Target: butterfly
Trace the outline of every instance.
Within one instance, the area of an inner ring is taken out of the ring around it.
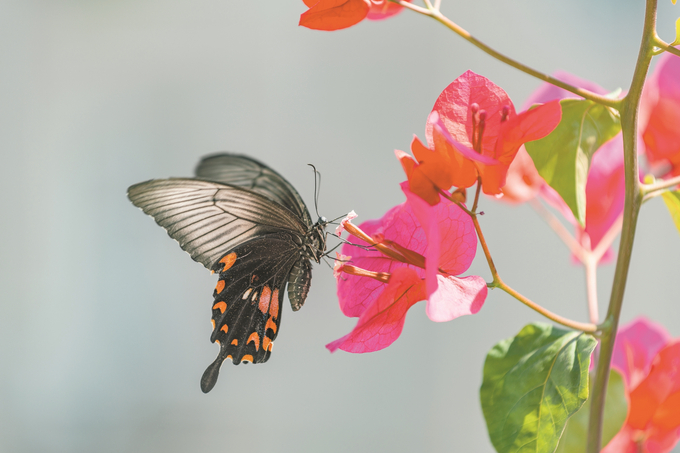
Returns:
[[[213,294],[211,341],[221,346],[216,360],[208,366],[201,379],[201,390],[207,394],[216,384],[220,367],[225,359],[231,359],[234,364],[267,362],[279,329],[286,286],[293,312],[299,310],[306,300],[311,282],[311,261],[319,262],[326,249],[326,226],[329,222],[322,216],[314,224],[304,202],[293,186],[279,174],[259,161],[243,155],[223,153],[204,157],[197,166],[194,178],[154,179],[128,187],[128,196],[133,204],[155,219],[190,257],[220,276]]]

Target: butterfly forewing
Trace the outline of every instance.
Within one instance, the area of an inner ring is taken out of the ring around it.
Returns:
[[[290,210],[306,223],[308,228],[313,225],[307,208],[299,194],[289,182],[275,171],[264,164],[251,158],[240,155],[223,153],[204,157],[198,165],[195,172],[198,178],[243,187],[258,193],[276,202]]]
[[[241,188],[213,182],[190,179],[173,178],[147,181],[130,187],[127,194],[133,203],[155,219],[157,223],[166,229],[171,237],[179,242],[180,246],[196,260],[209,269],[223,255],[226,250],[255,237],[282,231],[288,231],[298,235],[304,235],[308,228],[292,212],[257,193]]]
[[[242,362],[262,363],[268,360],[280,325],[283,296],[290,271],[298,257],[298,248],[293,240],[284,232],[251,240],[229,251],[214,265],[212,270],[220,276],[214,292],[214,303],[212,309],[212,318],[214,326],[211,341],[219,343],[220,349],[217,359],[208,367],[201,381],[201,385],[204,392],[210,391],[217,379],[219,369],[224,359],[231,359],[235,365]]]

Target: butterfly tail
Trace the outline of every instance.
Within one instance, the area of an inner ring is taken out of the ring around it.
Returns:
[[[203,374],[200,382],[201,390],[206,394],[212,390],[216,383],[218,379],[219,373],[220,368],[226,357],[226,352],[224,348],[221,348],[220,352],[214,362],[209,365]]]

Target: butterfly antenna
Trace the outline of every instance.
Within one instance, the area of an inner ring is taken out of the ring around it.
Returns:
[[[318,218],[320,216],[318,212],[318,199],[320,191],[320,185],[321,175],[320,173],[313,164],[308,164],[309,166],[313,168],[314,173],[315,177],[315,187],[314,194],[315,210]],[[317,175],[318,177],[318,185],[317,182]]]

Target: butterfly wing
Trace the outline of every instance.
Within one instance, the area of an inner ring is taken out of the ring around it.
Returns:
[[[198,178],[246,188],[262,195],[278,203],[293,212],[309,227],[313,226],[307,207],[298,193],[288,181],[275,171],[259,161],[246,156],[228,153],[221,153],[204,157],[198,165],[195,172]]]
[[[260,194],[246,189],[214,182],[190,179],[173,178],[169,179],[152,180],[131,186],[128,190],[128,196],[132,203],[154,218],[159,225],[166,229],[169,235],[179,243],[183,250],[187,251],[194,260],[199,262],[209,269],[229,250],[249,240],[263,235],[281,232],[286,232],[301,238],[305,235],[308,227],[291,211]]]
[[[291,269],[300,256],[300,246],[296,244],[294,238],[286,233],[276,233],[250,240],[226,252],[214,265],[212,269],[215,273],[219,273],[219,280],[214,292],[214,303],[212,309],[212,318],[214,326],[211,341],[220,344],[220,350],[216,359],[206,370],[201,380],[201,389],[206,393],[210,391],[216,383],[220,367],[225,359],[230,358],[236,365],[242,362],[261,363],[268,361],[280,325],[283,296]]]

